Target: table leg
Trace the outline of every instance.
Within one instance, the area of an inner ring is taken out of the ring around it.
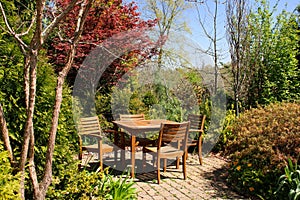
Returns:
[[[126,149],[125,140],[124,132],[120,132],[120,136],[119,134],[121,143],[120,147],[121,149],[120,155],[120,159],[122,167],[123,168],[125,168],[125,153]]]
[[[136,141],[136,137],[135,135],[131,135],[131,167],[132,165],[131,170],[131,178],[134,178],[135,174],[135,157]]]

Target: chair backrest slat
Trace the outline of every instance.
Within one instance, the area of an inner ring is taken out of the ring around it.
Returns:
[[[200,115],[190,114],[188,117],[188,121],[190,121],[190,129],[192,129],[203,130],[204,128],[204,124],[206,116],[204,115]]]
[[[144,120],[145,118],[144,114],[120,114],[120,119],[121,121],[125,121],[126,119],[126,121],[137,120]]]
[[[93,134],[97,134],[101,135],[101,130],[98,118],[96,115],[95,117],[91,117],[81,118],[78,125],[78,130],[80,135]]]
[[[159,148],[162,144],[175,143],[181,142],[184,146],[186,145],[187,133],[189,129],[189,122],[184,122],[182,123],[171,123],[173,124],[168,123],[164,124],[164,122],[161,126],[161,128],[159,136]]]

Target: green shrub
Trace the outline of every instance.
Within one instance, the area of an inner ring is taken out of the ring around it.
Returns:
[[[14,175],[13,173],[13,169],[10,164],[8,156],[8,153],[1,148],[1,143],[0,146],[0,199],[6,200],[15,199],[22,199],[19,197],[21,197],[19,193],[20,185],[20,175],[18,174]]]
[[[274,192],[277,188],[276,182],[278,178],[283,172],[285,166],[289,158],[295,163],[300,153],[300,103],[279,103],[277,104],[272,104],[264,108],[251,109],[242,114],[234,123],[231,130],[232,134],[226,146],[225,154],[231,158],[232,162],[230,166],[228,180],[240,190],[249,194],[259,196],[262,198],[274,198]]]
[[[231,128],[233,123],[236,118],[235,110],[233,109],[229,109],[228,111],[227,109],[225,120],[224,118],[223,128],[220,134],[217,144],[214,146],[213,151],[220,152],[218,151],[223,151],[227,143],[229,137],[230,138],[232,135],[232,130]]]
[[[136,194],[135,188],[133,187],[134,183],[132,179],[129,179],[129,176],[123,177],[118,178],[108,173],[108,168],[105,169],[104,172],[94,171],[89,171],[85,169],[79,172],[77,166],[75,163],[67,169],[62,171],[60,175],[54,178],[54,180],[48,190],[47,199],[77,199],[113,199],[117,200],[122,199],[137,199]]]
[[[20,52],[20,50],[15,43],[6,41],[0,44],[3,49],[0,53],[1,60],[0,61],[0,101],[3,107],[4,112],[10,136],[12,149],[14,150],[14,156],[19,160],[22,144],[26,118],[26,112],[25,97],[23,87],[23,62],[24,58]],[[40,55],[37,74],[37,88],[34,118],[35,148],[35,164],[39,181],[44,172],[44,168],[48,137],[51,124],[53,107],[55,99],[56,76],[53,69],[48,63],[44,55]],[[56,143],[53,160],[53,174],[56,175],[70,163],[74,159],[73,156],[78,147],[78,136],[75,130],[72,111],[71,91],[66,85],[64,86],[63,97],[56,139]],[[27,178],[25,183],[26,189],[25,194],[26,198],[32,197],[32,187]]]
[[[104,90],[100,88],[97,90],[96,97],[96,111],[99,116],[104,115],[108,116],[114,114],[115,119],[117,119],[119,114],[129,113],[133,114],[138,113],[144,113],[146,118],[164,118],[176,121],[184,121],[189,113],[196,113],[200,109],[202,114],[206,114],[208,122],[209,120],[209,114],[211,105],[205,100],[209,99],[208,90],[203,86],[201,74],[196,70],[184,68],[177,68],[175,69],[162,69],[154,73],[159,73],[157,78],[153,83],[149,82],[152,78],[148,81],[146,76],[144,73],[137,71],[139,73],[131,73],[131,75],[125,82],[125,79],[121,81],[114,87]],[[163,77],[166,79],[161,80]],[[103,124],[106,124],[104,120]]]
[[[124,177],[115,178],[111,175],[104,173],[103,179],[102,179],[100,184],[101,186],[101,193],[104,195],[104,199],[111,199],[115,200],[126,199],[130,200],[137,199],[136,190],[137,189],[133,187],[135,183],[132,179],[129,179],[129,174],[128,174]]]

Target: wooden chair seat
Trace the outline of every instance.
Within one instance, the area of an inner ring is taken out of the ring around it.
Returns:
[[[169,146],[164,146],[162,147],[161,147],[159,151],[161,159],[162,158],[167,158],[177,156],[181,156],[185,153],[184,152],[183,150],[178,150],[178,148],[177,147]],[[156,153],[158,152],[157,147],[145,147],[146,151],[148,152],[152,152]]]
[[[94,144],[92,145],[82,146],[82,150],[85,150],[89,152],[93,152],[98,153],[98,144]],[[102,144],[102,152],[104,153],[108,153],[113,151],[114,149],[114,147],[110,145],[106,144]]]

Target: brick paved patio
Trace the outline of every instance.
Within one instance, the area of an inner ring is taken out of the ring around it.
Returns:
[[[227,162],[213,155],[203,158],[204,164],[201,166],[196,155],[189,155],[187,162],[187,169],[188,175],[187,180],[183,180],[183,174],[181,168],[178,170],[174,166],[169,166],[166,173],[161,172],[161,184],[156,184],[156,173],[154,172],[142,174],[137,174],[135,182],[136,182],[135,186],[138,192],[138,199],[152,200],[169,199],[167,200],[173,199],[188,200],[192,199],[196,200],[209,199],[246,199],[246,198],[236,193],[227,187],[219,173],[222,167]]]
[[[203,165],[199,165],[198,156],[196,155],[189,154],[187,161],[187,180],[183,180],[182,165],[178,170],[172,165],[167,167],[167,171],[165,174],[161,169],[161,182],[158,186],[156,174],[152,165],[152,156],[147,157],[147,164],[146,173],[142,173],[141,166],[142,166],[141,162],[142,152],[138,151],[136,157],[136,171],[138,172],[134,180],[136,184],[134,185],[138,193],[138,199],[147,200],[160,200],[164,199],[171,200],[191,200],[232,199],[248,199],[237,193],[227,186],[222,175],[224,172],[223,166],[227,164],[225,160],[218,156],[211,154],[209,156],[203,157]],[[114,157],[112,153],[105,158],[107,164],[110,160],[113,164]],[[126,152],[127,165],[130,170],[130,153]],[[115,175],[117,176],[122,175],[123,171],[117,171]]]

